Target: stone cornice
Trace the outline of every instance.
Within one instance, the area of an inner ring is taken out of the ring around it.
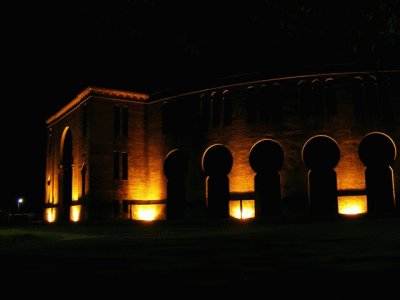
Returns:
[[[149,99],[149,95],[141,93],[132,92],[112,89],[103,88],[99,87],[88,87],[84,90],[78,94],[79,95],[61,109],[55,114],[50,117],[46,120],[46,124],[48,125],[52,123],[76,107],[88,98],[92,96],[97,96],[124,100],[144,102]]]

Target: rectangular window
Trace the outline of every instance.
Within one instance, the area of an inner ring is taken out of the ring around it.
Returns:
[[[121,124],[120,111],[120,107],[118,106],[114,106],[114,136],[116,137],[120,135]]]
[[[122,154],[122,178],[123,180],[127,180],[128,178],[128,153],[124,152]]]
[[[123,107],[122,110],[122,135],[125,137],[129,136],[128,135],[128,109],[127,107]]]
[[[114,156],[113,159],[114,163],[113,172],[113,179],[118,180],[119,178],[119,169],[120,171],[119,161],[120,153],[118,152],[114,152]]]

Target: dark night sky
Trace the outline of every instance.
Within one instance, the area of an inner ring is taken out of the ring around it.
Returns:
[[[101,1],[52,1],[43,3],[14,1],[4,4],[2,37],[3,105],[2,129],[6,136],[2,144],[5,151],[6,181],[3,185],[4,194],[0,201],[0,207],[6,207],[20,196],[25,196],[32,208],[42,206],[44,191],[44,178],[45,120],[69,101],[88,85],[122,88],[143,92],[152,92],[172,88],[205,85],[217,78],[245,73],[276,74],[290,74],[324,66],[329,70],[342,66],[354,68],[398,68],[400,59],[400,0],[386,1],[284,1],[280,0],[248,1],[165,1],[159,0]]]

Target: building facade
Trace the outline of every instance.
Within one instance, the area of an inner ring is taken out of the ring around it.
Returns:
[[[168,96],[145,94],[89,86],[67,105],[47,120],[47,134],[45,219],[50,222],[61,220],[72,221],[103,219],[129,219],[138,220],[167,219],[169,205],[175,203],[180,217],[191,218],[207,216],[210,195],[214,172],[206,170],[207,155],[216,144],[228,150],[232,160],[226,170],[228,201],[226,205],[230,216],[242,218],[255,217],[255,208],[260,194],[255,187],[255,176],[259,169],[249,162],[250,153],[260,141],[272,141],[282,148],[282,165],[276,167],[278,195],[283,214],[304,214],[310,206],[310,166],[303,159],[304,146],[314,137],[328,137],[336,143],[340,152],[340,160],[332,166],[336,179],[336,197],[338,213],[366,213],[369,209],[366,188],[366,166],[359,154],[360,143],[369,134],[378,132],[388,140],[393,153],[387,164],[392,175],[391,186],[394,205],[400,190],[399,180],[400,164],[395,158],[396,147],[400,140],[400,71],[383,71],[378,73],[362,72],[319,74],[241,82]],[[211,164],[210,170],[220,163],[218,157]],[[316,155],[324,157],[323,151]]]

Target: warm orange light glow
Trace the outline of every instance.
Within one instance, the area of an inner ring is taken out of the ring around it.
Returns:
[[[80,205],[74,205],[70,207],[70,220],[74,222],[76,222],[80,221],[81,217],[81,210],[82,206]]]
[[[339,196],[338,199],[338,204],[339,214],[350,215],[360,214],[368,212],[367,211],[367,202],[366,195],[359,195],[355,196],[351,195],[353,196]]]
[[[250,192],[254,190],[254,178],[255,174],[251,168],[248,162],[248,151],[241,155],[237,154],[234,156],[234,161],[231,172],[229,173],[230,189],[231,192],[234,193]]]
[[[230,189],[232,193],[240,192],[239,193],[245,192],[249,192],[253,191],[254,187],[254,174],[255,173],[250,170],[246,170],[246,172],[239,175],[240,171],[236,171],[241,168],[232,167],[233,172],[229,175],[230,183]]]
[[[341,154],[341,158],[338,165],[335,169],[337,174],[337,182],[338,190],[361,190],[365,189],[365,167],[360,160],[358,156],[358,140],[355,140],[340,144]]]
[[[245,219],[254,218],[255,216],[255,207],[254,200],[231,200],[229,203],[229,213],[231,217],[238,219]]]
[[[229,138],[233,139],[223,144],[228,148],[232,155],[233,159],[233,163],[232,168],[228,175],[229,179],[229,185],[231,193],[239,193],[250,192],[254,191],[254,173],[249,163],[249,155],[250,145],[243,143],[238,143],[238,141],[246,139],[248,132],[239,130],[235,131],[235,135]],[[202,161],[205,154],[209,148],[218,144],[214,144],[204,151]]]
[[[166,215],[165,214],[165,209],[166,205],[164,204],[132,204],[131,207],[131,219],[136,220],[152,221],[153,220],[161,220],[165,219]]]
[[[162,178],[162,173],[158,174],[153,174],[149,177],[148,181],[135,181],[137,185],[132,185],[129,193],[132,199],[139,200],[148,200],[165,199],[164,184],[165,178]]]
[[[78,200],[78,196],[79,192],[78,191],[79,189],[77,180],[75,180],[75,183],[73,180],[72,195],[72,201],[76,201]]]
[[[338,200],[338,208],[339,214],[348,215],[353,215],[365,213],[367,212],[367,204],[366,195],[359,194],[353,195],[339,194],[348,191],[365,191],[365,168],[358,156],[358,146],[359,142],[357,139],[340,144],[341,152],[341,158],[337,167],[336,166],[337,180],[337,184],[339,193]]]
[[[57,217],[57,208],[55,207],[45,208],[45,220],[50,223],[52,223],[56,221]]]
[[[152,185],[151,187],[147,187],[144,185],[140,185],[142,186],[137,186],[133,193],[133,199],[147,200],[162,199],[162,193],[161,186],[159,185]]]

